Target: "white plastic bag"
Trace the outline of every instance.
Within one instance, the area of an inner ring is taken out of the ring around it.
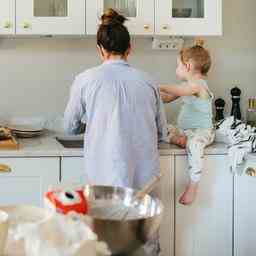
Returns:
[[[20,225],[17,231],[17,235],[20,239],[24,239],[26,255],[29,256],[80,256],[84,255],[89,256],[111,255],[105,243],[99,242],[97,241],[97,237],[87,225],[79,218],[73,219],[72,217],[55,214],[49,218],[39,223],[31,224],[26,224]]]

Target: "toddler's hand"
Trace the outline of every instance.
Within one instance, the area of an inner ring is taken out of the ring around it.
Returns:
[[[163,102],[165,103],[169,103],[173,100],[173,96],[162,91],[160,91],[160,95],[161,97]]]

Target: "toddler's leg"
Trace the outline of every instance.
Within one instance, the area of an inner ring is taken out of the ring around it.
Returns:
[[[191,204],[195,200],[198,189],[199,183],[201,177],[203,166],[204,151],[205,147],[213,142],[214,136],[213,132],[209,131],[204,132],[200,131],[199,133],[195,132],[195,134],[189,137],[187,144],[187,149],[189,168],[190,181],[186,188],[185,192],[183,194],[180,199],[180,203],[184,204],[185,205]]]

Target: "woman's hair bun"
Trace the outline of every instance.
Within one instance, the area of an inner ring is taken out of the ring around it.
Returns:
[[[195,46],[197,46],[204,47],[205,41],[201,38],[196,38],[195,41]]]
[[[101,21],[102,25],[107,25],[105,26],[112,25],[123,25],[126,20],[127,20],[124,16],[119,14],[118,12],[111,8],[105,11],[101,18]]]

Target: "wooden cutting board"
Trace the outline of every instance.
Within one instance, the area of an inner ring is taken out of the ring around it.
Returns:
[[[13,150],[19,149],[19,144],[16,140],[16,139],[12,137],[12,138],[4,140],[0,140],[0,150],[8,149]]]

